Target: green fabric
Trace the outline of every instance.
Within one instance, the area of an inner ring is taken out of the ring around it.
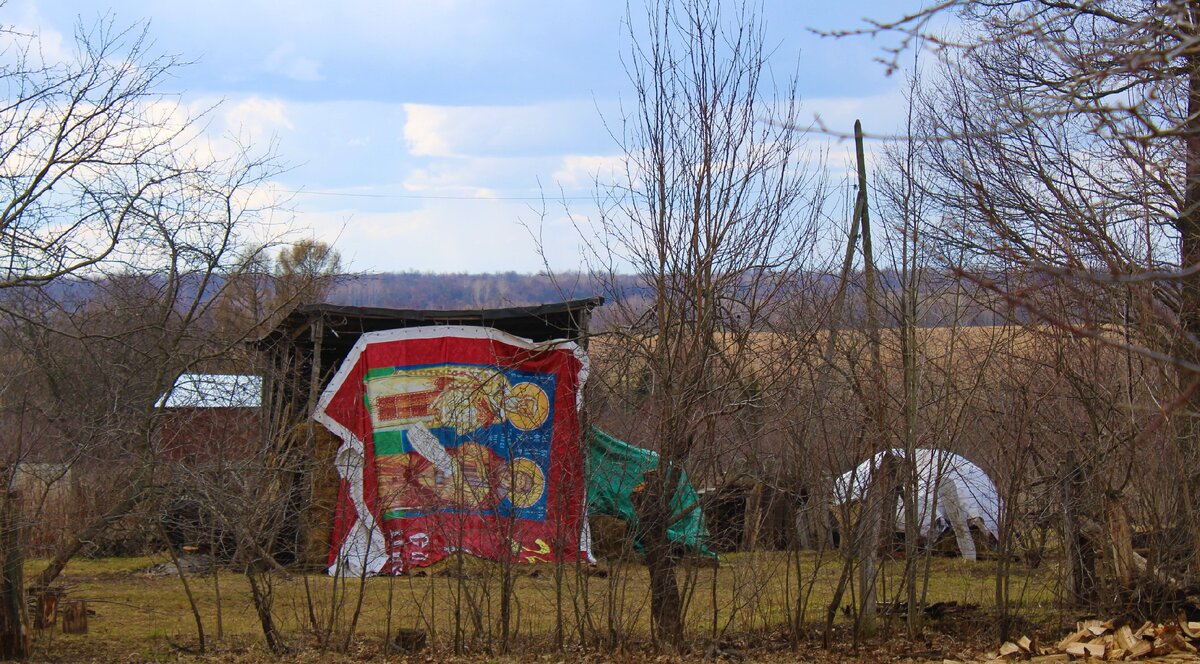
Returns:
[[[632,532],[637,532],[637,516],[631,495],[643,485],[644,474],[657,468],[659,461],[658,453],[631,445],[613,437],[593,426],[589,431],[587,462],[588,479],[587,486],[588,511],[592,513],[617,517],[627,522]],[[704,543],[708,536],[699,502],[699,496],[688,480],[686,474],[681,469],[678,485],[671,501],[672,513],[677,516],[684,512],[668,529],[669,540],[680,545],[690,552],[717,557]],[[635,540],[635,544],[640,551],[641,543]]]

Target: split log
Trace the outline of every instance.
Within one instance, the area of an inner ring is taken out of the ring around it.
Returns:
[[[1151,642],[1147,640],[1138,640],[1127,652],[1127,659],[1135,659],[1147,655],[1152,651],[1153,647]]]
[[[1070,644],[1082,641],[1082,640],[1091,636],[1090,631],[1085,627],[1084,627],[1069,635],[1060,641],[1057,645],[1057,649],[1065,651]]]
[[[1006,642],[999,648],[999,657],[1008,657],[1021,654],[1021,648],[1016,643],[1010,642]]]
[[[58,598],[58,593],[54,592],[41,592],[37,598],[37,612],[35,616],[35,628],[41,630],[47,629],[53,627],[57,622]]]
[[[1068,645],[1065,649],[1066,654],[1084,657],[1090,657],[1103,658],[1105,653],[1105,646],[1101,643],[1094,643],[1076,642]]]
[[[1119,648],[1127,652],[1131,651],[1135,645],[1139,642],[1139,639],[1135,638],[1132,631],[1127,624],[1118,629],[1114,634],[1114,640]]]

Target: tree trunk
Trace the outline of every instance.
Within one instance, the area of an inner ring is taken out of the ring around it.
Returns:
[[[1136,579],[1140,574],[1135,558],[1132,542],[1132,530],[1120,495],[1114,492],[1106,492],[1104,501],[1109,542],[1115,576],[1123,591],[1132,590]]]
[[[750,552],[757,550],[760,537],[760,532],[763,519],[762,499],[763,487],[761,483],[756,482],[751,490],[746,493],[743,514],[743,535],[740,550]]]
[[[252,599],[267,645],[271,652],[277,655],[284,652],[284,646],[273,620],[272,603],[272,594],[273,590],[270,586],[271,582],[267,577],[269,572],[262,574],[262,580],[258,579],[259,572],[248,567],[245,572],[251,591]]]
[[[23,556],[19,502],[17,492],[7,492],[0,508],[0,558],[2,562],[0,569],[0,660],[24,659],[31,653],[24,597]]]
[[[70,561],[86,543],[92,541],[109,527],[109,525],[129,513],[143,497],[141,480],[137,480],[130,487],[122,500],[102,515],[91,522],[58,550],[54,557],[40,573],[35,587],[42,589],[49,587]]]
[[[876,583],[878,575],[880,546],[883,536],[890,538],[894,531],[896,510],[895,473],[895,462],[890,452],[883,455],[877,468],[871,473],[869,485],[864,497],[858,524],[855,529],[859,536],[857,543],[860,606],[856,628],[856,636],[871,636],[876,632],[877,598]]]
[[[676,563],[668,534],[670,524],[672,488],[678,484],[678,475],[670,464],[666,464],[661,460],[657,470],[646,474],[646,486],[638,506],[640,533],[644,548],[651,593],[651,616],[655,639],[659,645],[678,652],[683,645],[682,600],[679,590],[676,573]]]
[[[1183,123],[1183,132],[1185,144],[1185,186],[1184,197],[1177,221],[1180,246],[1180,265],[1185,271],[1200,264],[1200,55],[1193,54],[1188,57],[1188,113]],[[1195,364],[1200,363],[1200,291],[1200,273],[1185,273],[1181,280],[1179,311],[1181,327],[1186,337],[1180,341],[1180,358]],[[1200,427],[1196,420],[1200,407],[1200,390],[1193,389],[1192,383],[1200,378],[1195,372],[1184,370],[1179,377],[1180,389],[1191,392],[1187,410],[1183,414],[1182,457],[1194,463],[1200,443]],[[1200,484],[1194,474],[1183,488],[1185,504],[1189,514],[1195,514],[1197,496],[1200,491]],[[1189,23],[1184,32],[1194,37],[1200,13],[1200,0],[1189,0]],[[1200,521],[1189,517],[1194,545],[1200,551]]]
[[[1074,451],[1068,449],[1063,465],[1062,481],[1063,503],[1062,507],[1064,552],[1064,574],[1067,584],[1067,598],[1070,603],[1076,605],[1088,605],[1096,599],[1095,575],[1095,554],[1092,543],[1083,531],[1082,516],[1080,512],[1081,494],[1084,483],[1084,469],[1077,461]]]
[[[650,579],[651,601],[651,613],[658,643],[677,651],[683,646],[682,604],[676,576],[676,562],[668,546],[656,545],[646,547],[646,560]]]

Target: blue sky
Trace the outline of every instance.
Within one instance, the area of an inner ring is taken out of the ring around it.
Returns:
[[[69,46],[74,26],[110,14],[118,25],[148,21],[157,49],[193,62],[167,83],[186,104],[198,107],[219,102],[207,125],[212,133],[238,135],[274,149],[290,169],[272,183],[273,191],[288,197],[297,233],[335,243],[350,270],[375,272],[413,270],[442,272],[537,271],[544,266],[529,232],[540,233],[553,269],[579,269],[579,238],[559,205],[551,203],[542,215],[539,196],[567,195],[573,213],[585,215],[594,210],[592,176],[617,162],[619,154],[602,121],[616,119],[630,89],[619,58],[629,41],[623,28],[625,3],[596,0],[448,0],[443,2],[363,0],[222,0],[165,2],[161,0],[62,1],[10,0],[0,11],[0,22],[40,32],[46,41]],[[864,39],[821,39],[807,30],[860,27],[862,17],[895,18],[909,0],[844,0],[840,3],[766,0],[763,13],[768,42],[777,45],[771,65],[784,73],[796,65],[807,114],[848,130],[856,117],[881,133],[892,130],[902,115],[901,76],[887,77],[876,59],[887,42]],[[850,145],[815,135],[815,146],[827,145],[839,164]]]

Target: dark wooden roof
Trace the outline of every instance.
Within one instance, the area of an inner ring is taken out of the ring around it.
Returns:
[[[602,296],[562,302],[522,307],[462,310],[431,310],[361,307],[325,304],[302,305],[291,312],[271,331],[258,341],[256,345],[265,350],[284,341],[295,345],[313,347],[319,334],[322,355],[344,356],[363,333],[399,328],[434,325],[467,325],[486,326],[536,341],[556,339],[578,339],[585,333],[590,311],[604,303]]]

